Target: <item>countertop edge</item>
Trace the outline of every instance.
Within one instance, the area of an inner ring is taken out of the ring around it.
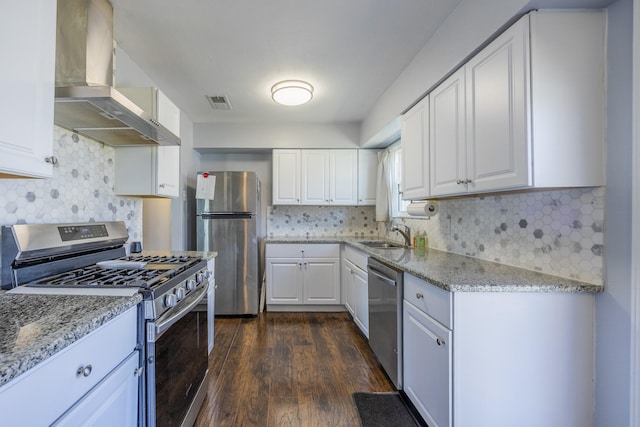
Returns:
[[[433,253],[448,259],[457,261],[462,265],[469,263],[477,267],[489,269],[494,268],[500,270],[499,276],[504,279],[510,273],[514,278],[521,276],[530,282],[523,284],[506,283],[510,280],[494,280],[490,278],[488,283],[478,283],[467,280],[459,281],[447,281],[428,271],[409,265],[402,264],[385,255],[380,249],[376,250],[358,242],[384,239],[368,236],[340,236],[298,237],[292,236],[290,237],[269,237],[265,239],[265,244],[320,244],[343,243],[361,251],[379,260],[449,292],[519,292],[542,293],[598,293],[604,291],[604,285],[593,284],[530,270],[524,268],[507,265],[430,248],[422,251]],[[469,271],[469,276],[476,273]],[[406,250],[415,250],[415,248],[409,248]]]

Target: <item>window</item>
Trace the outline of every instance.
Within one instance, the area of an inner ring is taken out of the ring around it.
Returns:
[[[401,146],[400,140],[389,147],[389,151],[392,157],[392,195],[392,217],[401,217],[407,215],[406,210],[410,202],[411,201],[403,201],[401,187],[402,189],[402,169]]]

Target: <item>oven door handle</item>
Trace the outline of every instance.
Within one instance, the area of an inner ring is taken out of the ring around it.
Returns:
[[[187,306],[186,306],[178,312],[172,315],[166,319],[159,322],[155,325],[155,335],[156,339],[161,335],[174,324],[201,302],[208,290],[209,284],[207,281],[202,289],[201,287],[201,292],[197,296],[193,297],[193,301],[189,302]],[[189,295],[191,296],[195,294]]]

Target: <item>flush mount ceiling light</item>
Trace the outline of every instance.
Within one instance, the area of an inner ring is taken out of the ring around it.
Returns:
[[[286,80],[274,84],[271,89],[272,97],[274,101],[280,104],[288,106],[295,106],[304,104],[310,101],[313,96],[313,86],[305,81],[297,80]]]

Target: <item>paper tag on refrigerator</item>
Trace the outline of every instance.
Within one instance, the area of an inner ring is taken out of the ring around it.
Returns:
[[[205,199],[214,200],[215,190],[216,177],[205,173],[197,175],[196,194],[196,199]]]

